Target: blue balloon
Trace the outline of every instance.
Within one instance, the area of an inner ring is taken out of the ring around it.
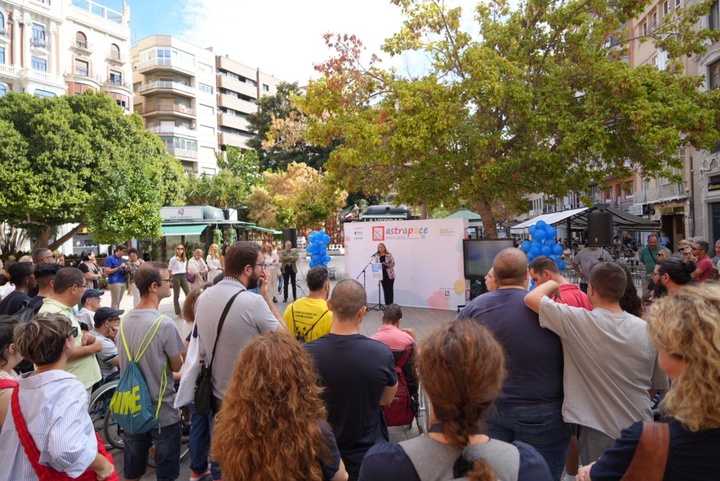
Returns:
[[[535,224],[537,229],[539,229],[544,230],[547,225],[543,220],[540,220]]]
[[[314,244],[308,244],[306,247],[306,251],[311,254],[315,252],[316,249],[316,245]]]
[[[529,254],[534,258],[540,255],[541,253],[540,247],[534,246],[532,247],[531,248]]]
[[[550,256],[552,251],[550,247],[546,245],[543,245],[540,250],[541,250],[541,254],[545,256]]]
[[[328,235],[324,233],[323,232],[323,237],[322,239],[325,244],[329,243],[331,239],[332,238]]]
[[[555,237],[557,233],[557,229],[555,227],[551,226],[547,226],[545,230],[546,230],[548,237],[554,238]]]
[[[532,245],[530,241],[526,240],[524,240],[521,244],[521,250],[522,250],[527,253],[530,249]]]
[[[546,235],[546,231],[542,229],[536,229],[534,236],[534,238],[539,240],[541,241],[545,239],[547,234]]]
[[[563,250],[564,250],[562,245],[558,244],[555,244],[553,247],[553,253],[558,256],[562,254]]]
[[[564,270],[566,267],[566,265],[564,261],[563,260],[559,260],[557,263],[560,270]]]
[[[527,257],[529,262],[533,260],[534,260],[535,256],[532,255],[532,252],[528,252],[527,255]]]
[[[529,233],[531,236],[534,235],[536,228],[536,226],[534,225],[530,225],[528,229]]]
[[[316,260],[312,259],[309,264],[310,268],[316,267],[318,264]]]
[[[326,264],[330,262],[333,259],[329,256],[327,254],[324,258],[324,260]]]
[[[539,248],[542,244],[542,242],[536,238],[533,238],[531,242],[531,247],[537,247]]]
[[[553,254],[549,255],[550,258],[557,263],[557,262],[559,259],[557,255]]]

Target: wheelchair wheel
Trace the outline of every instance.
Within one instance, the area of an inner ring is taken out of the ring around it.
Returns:
[[[88,410],[95,429],[105,441],[105,448],[109,450],[112,446],[105,435],[105,418],[109,410],[110,402],[119,382],[117,381],[112,381],[98,387],[90,396],[89,406]]]
[[[104,439],[113,447],[119,449],[124,449],[124,440],[123,435],[124,431],[114,418],[112,411],[108,409],[104,419]]]
[[[430,405],[427,397],[421,384],[418,391],[418,406],[417,423],[420,434],[424,434],[428,432],[429,426]]]

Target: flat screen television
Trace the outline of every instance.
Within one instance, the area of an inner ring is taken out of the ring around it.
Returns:
[[[492,267],[495,256],[502,250],[509,247],[514,247],[514,239],[463,239],[463,246],[464,270],[464,278],[471,280],[480,280],[484,278]]]

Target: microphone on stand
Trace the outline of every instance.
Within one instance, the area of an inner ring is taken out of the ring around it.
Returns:
[[[379,254],[379,251],[377,251],[377,252],[371,255],[370,257],[372,258]]]

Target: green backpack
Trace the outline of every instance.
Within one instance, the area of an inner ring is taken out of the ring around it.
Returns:
[[[151,326],[141,342],[137,355],[134,359],[130,351],[125,338],[123,329],[124,315],[119,326],[123,345],[127,355],[128,363],[121,377],[110,404],[110,409],[115,419],[124,430],[131,434],[142,434],[158,426],[158,419],[162,398],[167,387],[167,369],[163,369],[160,393],[156,410],[153,409],[153,401],[145,378],[138,364],[158,330],[164,316],[160,316]]]

